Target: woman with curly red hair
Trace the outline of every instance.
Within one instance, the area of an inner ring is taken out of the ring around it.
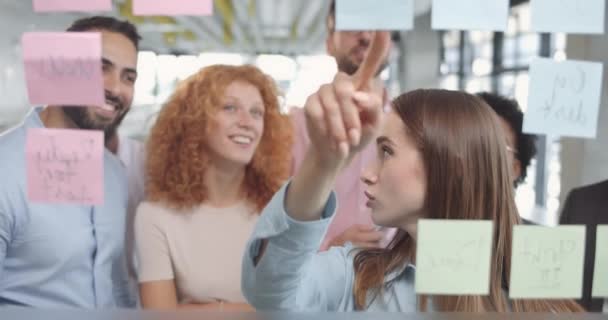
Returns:
[[[195,308],[211,310],[251,310],[241,292],[241,258],[248,236],[251,232],[261,210],[288,177],[292,134],[289,120],[280,111],[276,87],[272,79],[253,66],[234,66],[216,65],[201,70],[181,84],[162,110],[151,132],[147,146],[146,179],[147,201],[141,204],[136,215],[135,230],[138,260],[141,304],[145,308]]]

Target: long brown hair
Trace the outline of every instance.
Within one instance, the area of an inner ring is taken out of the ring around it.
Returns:
[[[489,296],[433,296],[433,307],[439,311],[472,312],[489,311],[493,312],[520,311],[559,312],[584,311],[579,305],[569,300],[509,300],[504,290],[509,282],[512,233],[513,226],[521,222],[515,205],[503,133],[496,116],[482,100],[470,94],[454,91],[430,89],[410,91],[393,100],[393,108],[404,123],[408,136],[415,141],[423,159],[428,180],[425,201],[426,218],[437,219],[484,219],[494,221],[494,233]],[[399,230],[396,236],[386,249],[366,249],[358,252],[354,258],[355,278],[354,294],[357,309],[366,309],[368,293],[381,294],[385,276],[410,262],[415,263],[416,244],[413,238],[403,230]],[[419,306],[422,311],[426,311],[429,296],[420,296]]]
[[[203,181],[210,160],[206,148],[207,135],[213,130],[209,120],[221,106],[226,87],[235,81],[244,81],[256,87],[259,91],[265,106],[264,119],[264,132],[252,160],[246,167],[243,189],[247,201],[255,206],[258,213],[262,209],[289,176],[292,143],[293,137],[291,123],[286,115],[281,114],[278,99],[278,90],[272,79],[253,66],[237,66],[215,65],[202,69],[179,85],[175,92],[163,108],[151,132],[147,145],[146,174],[146,189],[148,200],[158,201],[177,209],[187,209],[205,202],[207,198],[207,191]]]

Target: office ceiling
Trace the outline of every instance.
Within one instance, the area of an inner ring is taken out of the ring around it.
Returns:
[[[204,52],[234,52],[250,54],[262,53],[296,55],[322,52],[325,33],[325,18],[330,0],[214,0],[214,16],[145,17],[132,15],[131,6],[132,0],[114,0],[114,11],[102,13],[124,18],[136,23],[143,37],[142,49],[154,51],[158,53],[197,54]],[[63,30],[71,21],[89,13],[63,13],[41,14],[33,13],[31,0],[0,0],[1,20],[5,20],[7,27],[2,29],[4,34],[9,33],[13,41],[18,41],[21,33],[25,31],[43,30],[54,31]],[[416,15],[429,11],[431,0],[416,0]]]

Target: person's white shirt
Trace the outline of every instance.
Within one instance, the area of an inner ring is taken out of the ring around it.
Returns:
[[[134,230],[135,213],[139,204],[145,200],[145,148],[143,143],[125,136],[118,135],[118,146],[116,155],[125,168],[128,181],[128,197],[126,242],[125,247],[127,259],[129,276],[131,281],[132,293],[138,301],[137,282],[137,263],[135,255]]]

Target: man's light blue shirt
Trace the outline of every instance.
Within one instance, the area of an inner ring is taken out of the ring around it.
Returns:
[[[63,307],[98,308],[131,307],[135,302],[127,292],[128,281],[124,251],[126,212],[128,197],[126,174],[118,159],[104,148],[104,206],[79,205],[37,204],[28,202],[26,184],[26,159],[25,155],[26,135],[28,129],[44,127],[39,115],[42,108],[35,108],[28,114],[23,123],[0,136],[0,305],[17,305],[37,307]]]

